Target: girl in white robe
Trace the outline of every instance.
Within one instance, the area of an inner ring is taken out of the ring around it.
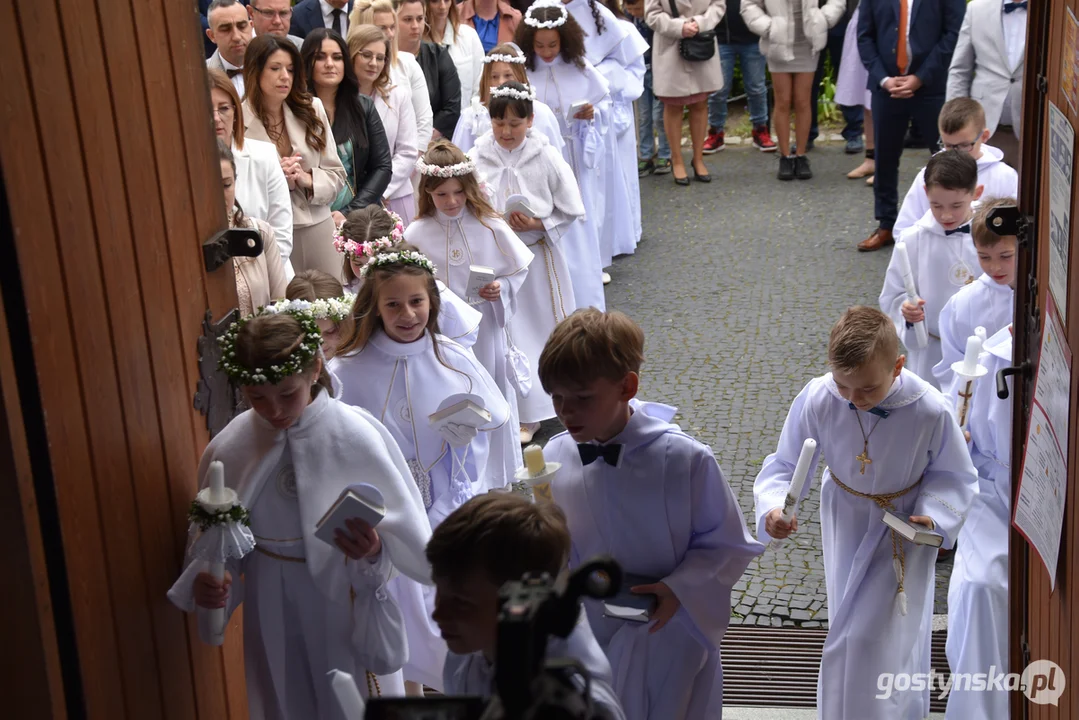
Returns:
[[[823,651],[818,684],[818,717],[822,720],[923,720],[929,713],[929,690],[894,691],[886,698],[878,698],[880,673],[929,673],[936,548],[896,540],[883,523],[881,502],[900,512],[931,518],[946,547],[953,546],[977,490],[977,476],[946,398],[916,375],[904,369],[902,355],[893,365],[879,344],[862,353],[865,358],[858,368],[838,370],[810,381],[795,400],[785,421],[776,452],[766,458],[754,486],[758,540],[769,543],[769,515],[782,509],[805,438],[818,442],[801,498],[808,496],[821,454],[828,458],[820,490],[820,518],[830,625]],[[888,328],[888,320],[876,309],[858,307],[848,310],[831,337],[866,344],[853,336],[850,328]],[[851,357],[851,351],[829,347],[829,362]],[[835,380],[836,373],[856,390],[840,389]],[[848,379],[872,375],[873,386]]]
[[[526,55],[529,84],[534,88],[536,97],[554,109],[569,151],[569,161],[577,179],[587,215],[579,225],[580,237],[566,243],[574,292],[579,307],[605,308],[600,230],[605,211],[602,183],[602,158],[605,151],[604,138],[610,122],[611,106],[607,80],[585,57],[584,35],[580,26],[564,8],[539,5],[529,8],[517,30],[518,44]],[[536,27],[553,23],[554,27]]]
[[[468,351],[437,332],[440,301],[432,272],[421,265],[391,261],[413,248],[401,244],[370,259],[365,281],[356,300],[353,324],[330,368],[342,383],[341,401],[367,410],[385,425],[403,452],[424,503],[431,529],[483,487],[491,440],[515,429],[507,424],[510,408],[490,375]],[[397,598],[405,618],[410,655],[404,669],[404,679],[441,690],[446,647],[432,621],[434,591],[403,577],[391,582],[391,593]],[[427,417],[453,403],[462,392],[479,396],[492,419],[477,429],[463,431],[470,439],[454,434],[446,436],[432,426]],[[414,330],[402,333],[388,317],[390,308],[404,298],[414,307]],[[400,283],[407,288],[396,295]]]
[[[479,171],[494,191],[493,205],[500,212],[505,213],[507,198],[516,195],[524,197],[536,217],[530,218],[518,212],[508,217],[511,227],[536,256],[518,296],[519,311],[508,323],[507,332],[511,343],[525,354],[531,368],[537,369],[544,344],[557,324],[576,309],[568,263],[563,248],[564,237],[577,220],[584,216],[584,208],[572,169],[545,137],[532,129],[532,106],[529,86],[516,82],[509,82],[492,90],[490,109],[496,127],[479,138],[471,154]],[[533,383],[528,393],[517,392],[522,442],[529,442],[543,420],[556,417],[550,397],[538,383]]]
[[[510,428],[517,428],[520,422],[517,401],[517,389],[534,382],[523,354],[508,342],[505,329],[518,310],[518,297],[533,258],[532,253],[490,204],[475,173],[475,164],[447,140],[434,142],[416,168],[421,172],[417,219],[405,230],[405,239],[433,261],[439,279],[483,314],[473,353],[494,379],[510,406]],[[488,489],[500,489],[513,482],[516,472],[523,464],[519,438],[506,432],[502,442],[492,442],[485,480]],[[488,267],[496,278],[470,297],[468,285],[472,266]]]
[[[451,142],[466,153],[470,152],[478,138],[491,129],[491,119],[487,108],[491,89],[511,80],[527,84],[527,75],[524,67],[525,57],[518,47],[511,43],[496,45],[485,57],[477,96],[463,110]],[[533,128],[547,137],[553,147],[565,156],[565,144],[557,118],[549,106],[537,100],[533,102],[534,119]]]
[[[942,357],[939,323],[939,314],[947,301],[962,287],[974,281],[979,269],[977,254],[969,232],[959,232],[949,235],[929,210],[914,226],[904,231],[898,240],[905,242],[917,292],[924,303],[925,322],[929,337],[927,348],[917,348],[914,326],[908,328],[901,309],[908,300],[896,253],[892,254],[879,300],[879,307],[892,318],[899,336],[907,351],[907,368],[939,390],[933,369]]]
[[[419,583],[430,583],[424,551],[430,532],[422,502],[403,455],[385,427],[367,413],[334,399],[322,366],[319,331],[311,314],[294,309],[280,312],[265,312],[236,324],[225,368],[253,408],[239,415],[208,444],[199,466],[199,486],[205,488],[211,461],[224,462],[226,483],[250,512],[250,526],[256,540],[255,550],[241,559],[228,560],[225,583],[218,583],[207,571],[207,561],[189,559],[182,575],[169,591],[169,600],[186,611],[224,606],[227,618],[243,601],[245,663],[250,716],[256,720],[289,719],[345,720],[326,674],[335,668],[354,675],[363,694],[373,685],[373,675],[394,673],[408,658],[401,611],[385,589],[392,574],[400,573]],[[316,524],[349,485],[361,481],[374,486],[383,494],[388,512],[375,530],[356,518],[331,546],[314,536]],[[208,613],[199,612],[199,632],[204,641],[219,645],[223,638],[213,636]],[[286,369],[253,377],[257,369],[283,365]]]

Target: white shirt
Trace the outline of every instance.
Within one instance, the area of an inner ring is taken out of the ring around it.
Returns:
[[[242,71],[243,67],[232,65],[219,51],[219,56],[222,64],[226,72],[236,70],[241,71],[230,79],[240,98],[243,99],[245,95],[245,90],[244,79]]]
[[[319,0],[319,2],[322,12],[324,26],[328,29],[336,30],[333,13],[339,9],[334,7],[326,0]],[[341,37],[347,37],[349,26],[347,4],[346,7],[340,9],[342,16],[343,27],[344,33]]]
[[[1006,50],[1006,55],[1011,69],[1014,70],[1023,60],[1025,52],[1026,29],[1028,16],[1026,8],[1019,8],[1010,13],[1002,12],[1002,21]]]

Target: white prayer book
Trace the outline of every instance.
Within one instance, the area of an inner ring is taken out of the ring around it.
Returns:
[[[382,493],[374,486],[364,483],[359,483],[347,487],[316,524],[315,537],[329,544],[334,545],[335,530],[340,529],[347,534],[350,533],[345,522],[350,519],[359,518],[375,528],[384,517],[386,512],[385,503]]]
[[[570,107],[569,115],[571,119],[582,109],[589,104],[587,100],[579,100],[572,103]]]
[[[448,423],[453,423],[478,428],[490,423],[492,419],[490,412],[472,399],[466,398],[437,411],[429,416],[429,422],[435,430]]]
[[[477,265],[470,265],[470,269],[467,287],[467,296],[471,298],[480,298],[479,291],[487,285],[495,281],[496,276],[494,270],[489,267]]]
[[[530,207],[525,196],[520,194],[514,194],[509,196],[506,200],[504,216],[507,220],[513,212],[518,212],[530,218],[535,218],[537,213]]]
[[[646,623],[650,621],[658,599],[656,595],[650,594],[634,594],[629,589],[633,587],[654,584],[655,580],[631,573],[624,573],[622,587],[617,595],[604,601],[604,616],[617,619],[640,623]]]
[[[885,510],[882,520],[888,527],[893,529],[910,542],[921,545],[940,547],[943,542],[943,535],[918,523],[912,523],[910,519],[911,515],[907,513],[892,512]]]

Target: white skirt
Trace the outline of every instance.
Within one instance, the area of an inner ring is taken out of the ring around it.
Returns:
[[[834,99],[837,104],[845,106],[856,106],[861,105],[867,109],[871,109],[871,92],[867,89],[868,79],[868,73],[861,60],[857,44],[857,29],[859,12],[860,8],[856,8],[852,16],[845,34],[841,65],[839,69]]]

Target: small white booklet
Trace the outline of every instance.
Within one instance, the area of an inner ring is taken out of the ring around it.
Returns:
[[[910,522],[911,515],[907,513],[893,512],[885,510],[882,520],[887,526],[897,531],[902,537],[915,544],[941,547],[943,540],[943,535],[918,523]]]
[[[586,106],[589,105],[588,100],[579,100],[572,103],[570,107],[569,114],[571,119]]]
[[[525,196],[520,194],[512,194],[506,200],[504,216],[507,220],[513,212],[518,212],[530,218],[535,218],[537,213],[530,207]]]
[[[386,514],[385,502],[382,494],[375,486],[365,483],[358,483],[350,486],[344,490],[335,502],[326,512],[316,525],[315,537],[329,544],[334,545],[335,530],[340,529],[347,534],[349,531],[346,525],[347,520],[355,518],[361,519],[373,527],[377,526]]]
[[[468,282],[467,287],[467,297],[475,299],[480,299],[479,291],[487,285],[495,281],[496,277],[493,268],[477,265],[470,265]]]
[[[627,621],[641,623],[649,623],[658,600],[657,596],[652,594],[633,594],[630,589],[637,586],[654,584],[655,580],[631,573],[624,573],[621,588],[617,595],[603,602],[604,616]]]
[[[445,400],[439,410],[429,416],[429,422],[436,431],[447,423],[452,423],[477,428],[487,425],[492,419],[491,413],[484,407],[482,397],[472,394],[464,393],[451,396]]]

